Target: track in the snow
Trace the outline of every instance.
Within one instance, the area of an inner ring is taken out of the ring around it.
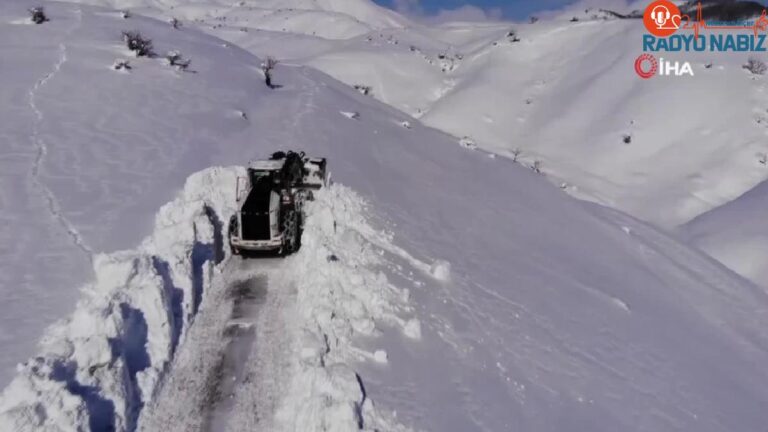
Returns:
[[[142,413],[139,429],[143,431],[183,432],[198,431],[270,431],[285,366],[288,342],[285,337],[285,324],[284,313],[291,300],[291,287],[281,276],[287,268],[283,259],[258,259],[248,260],[232,257],[204,295],[203,303],[182,343],[178,354],[153,400]]]
[[[208,397],[210,410],[207,415],[204,430],[219,431],[225,430],[235,406],[236,393],[239,386],[246,385],[251,385],[246,365],[257,336],[256,322],[255,318],[260,306],[264,304],[267,296],[267,278],[263,276],[258,276],[247,280],[238,282],[229,288],[228,293],[233,302],[233,306],[231,319],[225,327],[223,336],[226,341],[226,347],[212,376],[213,380],[210,384]]]

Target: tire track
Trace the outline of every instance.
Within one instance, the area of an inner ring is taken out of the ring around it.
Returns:
[[[204,430],[213,431],[223,431],[231,418],[231,413],[236,403],[237,391],[239,386],[257,385],[252,382],[252,377],[246,374],[247,365],[254,342],[257,338],[257,330],[261,331],[256,320],[259,310],[264,303],[268,294],[268,280],[266,276],[258,276],[247,280],[235,283],[229,291],[233,299],[232,315],[223,332],[223,336],[227,342],[216,371],[215,378],[208,389],[210,402]]]
[[[269,338],[262,335],[262,314],[273,315],[264,311],[270,307],[267,301],[271,288],[270,277],[275,274],[275,264],[269,259],[247,261],[233,257],[214,282],[180,347],[178,354],[170,366],[161,386],[141,415],[139,430],[148,431],[162,430],[167,432],[210,431],[223,431],[233,416],[240,387],[257,387],[261,385],[248,370],[254,346],[259,343],[270,344]]]
[[[270,279],[269,289],[256,317],[255,326],[257,330],[257,335],[243,364],[243,376],[232,397],[233,403],[227,415],[228,421],[225,428],[210,428],[211,432],[225,431],[238,432],[242,431],[269,432],[274,430],[274,416],[285,390],[288,373],[290,345],[292,341],[287,330],[286,312],[295,299],[291,296],[291,285],[280,277],[281,272],[275,272]]]

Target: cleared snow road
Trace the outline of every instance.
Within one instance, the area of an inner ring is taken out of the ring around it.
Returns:
[[[281,338],[280,329],[286,328],[283,318],[286,304],[290,299],[290,286],[271,282],[280,280],[279,274],[286,261],[274,259],[244,259],[233,257],[219,275],[193,323],[167,376],[153,403],[144,410],[139,430],[190,431],[269,430],[276,405],[277,388],[282,377],[280,359],[285,358],[286,338]]]
[[[256,325],[256,318],[259,306],[263,303],[267,293],[268,279],[263,276],[257,276],[248,280],[237,282],[226,289],[232,298],[232,314],[231,319],[225,326],[223,337],[227,340],[227,344],[214,371],[210,371],[211,381],[210,386],[207,390],[211,405],[203,408],[208,410],[205,427],[206,430],[215,431],[225,430],[235,403],[234,400],[239,386],[252,382],[251,377],[246,374],[246,363],[250,355],[257,332]],[[262,411],[257,405],[256,410]]]

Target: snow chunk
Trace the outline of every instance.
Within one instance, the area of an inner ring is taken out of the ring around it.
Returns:
[[[612,300],[615,305],[621,309],[627,312],[630,312],[631,310],[628,304],[622,300],[617,298],[613,298]]]
[[[113,70],[125,73],[129,72],[132,68],[130,64],[129,60],[123,59],[116,59],[111,67]]]
[[[386,351],[384,350],[376,350],[374,353],[374,360],[379,363],[386,364],[388,361],[388,355]]]
[[[429,272],[431,276],[440,281],[448,281],[450,277],[450,263],[443,260],[439,260],[434,262],[430,268]]]
[[[467,137],[463,137],[459,142],[460,145],[464,148],[472,150],[477,150],[478,148],[477,144],[471,138]]]
[[[340,114],[350,119],[358,119],[360,118],[360,114],[357,112],[352,112],[340,111]]]
[[[421,325],[419,320],[415,318],[411,318],[413,319],[408,320],[404,327],[403,331],[406,336],[412,339],[417,339],[415,340],[421,339]]]

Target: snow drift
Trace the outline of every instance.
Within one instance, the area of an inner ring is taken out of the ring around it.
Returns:
[[[222,264],[202,311],[161,389],[142,417],[140,430],[252,430],[289,431],[406,430],[385,410],[377,410],[366,391],[364,376],[357,372],[357,363],[367,361],[386,361],[386,351],[369,351],[358,346],[359,338],[374,338],[384,330],[398,330],[409,338],[418,337],[419,322],[408,303],[409,291],[392,285],[382,270],[389,263],[383,252],[393,249],[386,236],[369,224],[369,207],[356,193],[340,185],[334,185],[315,194],[315,200],[308,205],[302,248],[296,255],[283,260],[243,260],[234,258]],[[242,364],[231,366],[244,378],[231,393],[235,406],[225,407],[218,392],[229,375],[220,376],[228,350],[240,350],[244,347],[231,347],[227,335],[252,325],[258,333]],[[240,286],[238,281],[265,278],[268,305],[255,311],[256,319],[251,322],[228,303],[231,287]],[[219,408],[226,413],[217,415]]]
[[[151,400],[160,379],[169,366],[175,351],[197,314],[210,284],[214,265],[223,260],[222,225],[218,215],[233,213],[234,191],[229,186],[235,182],[236,172],[214,169],[192,177],[180,197],[161,209],[156,219],[154,232],[137,250],[96,255],[94,262],[95,281],[84,289],[82,298],[71,317],[50,327],[43,340],[39,354],[19,367],[17,376],[6,389],[0,399],[0,425],[14,431],[65,430],[105,430],[134,431],[143,404]]]
[[[202,428],[207,417],[198,415],[210,409],[208,373],[216,373],[226,333],[223,325],[229,317],[226,301],[228,284],[244,276],[231,261],[222,239],[226,232],[220,216],[235,212],[234,187],[238,175],[244,175],[244,168],[213,168],[191,176],[179,197],[159,210],[153,234],[136,250],[97,255],[95,262],[96,281],[84,290],[84,296],[71,317],[51,327],[42,342],[41,353],[19,367],[18,374],[0,397],[0,426],[16,431],[63,430],[136,430],[141,420],[143,430],[189,430]],[[302,251],[277,271],[276,289],[296,293],[295,304],[279,314],[295,312],[274,337],[286,340],[291,347],[285,369],[261,372],[289,377],[277,416],[271,428],[246,416],[255,405],[245,406],[229,425],[231,430],[353,430],[394,430],[400,426],[375,409],[352,365],[357,361],[386,358],[384,351],[368,352],[353,345],[354,337],[376,335],[380,327],[397,328],[412,336],[418,320],[401,318],[413,313],[407,305],[408,293],[389,284],[385,275],[375,269],[384,263],[376,251],[388,244],[366,221],[363,200],[346,188],[334,185],[330,191],[320,191],[311,206]],[[197,362],[208,357],[210,361],[197,364],[192,375],[181,377],[176,370],[184,370],[186,362]],[[259,337],[259,344],[278,345],[280,341]],[[186,350],[187,356],[174,361],[177,350]],[[263,271],[257,262],[252,272]]]

